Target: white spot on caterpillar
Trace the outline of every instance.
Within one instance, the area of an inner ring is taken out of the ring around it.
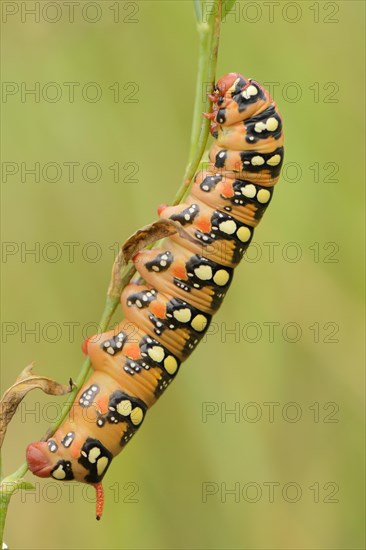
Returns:
[[[69,432],[66,436],[66,437],[63,442],[63,444],[66,448],[70,446],[74,438],[74,436],[73,432]]]
[[[259,122],[255,124],[254,129],[255,132],[260,133],[265,130],[266,130],[266,124],[262,122]]]
[[[265,122],[259,122],[255,124],[254,129],[255,132],[260,133],[265,130],[270,131],[275,131],[278,127],[278,122],[276,118],[272,117],[271,117]]]
[[[258,90],[257,89],[254,85],[250,85],[247,89],[242,92],[242,96],[247,100],[254,96],[258,94]]]
[[[49,441],[48,443],[48,447],[50,451],[51,452],[55,452],[58,448],[57,444],[53,441]]]

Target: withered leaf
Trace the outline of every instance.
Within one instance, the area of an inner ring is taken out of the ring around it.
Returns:
[[[16,411],[19,404],[29,391],[37,388],[50,395],[64,395],[72,391],[73,382],[70,380],[69,385],[61,384],[49,378],[32,373],[34,363],[32,363],[24,368],[12,386],[6,390],[0,402],[0,447],[1,449],[8,425]]]
[[[171,235],[177,233],[182,237],[192,242],[196,242],[182,226],[180,223],[167,219],[158,219],[158,220],[138,230],[127,239],[120,250],[113,265],[111,281],[108,291],[108,296],[119,296],[121,292],[123,284],[121,274],[121,270],[131,259],[136,253],[159,240]],[[128,274],[127,279],[130,278]]]
[[[177,233],[184,238],[195,242],[193,238],[187,233],[179,223],[168,219],[159,219],[153,223],[143,227],[137,231],[127,239],[122,248],[124,259],[126,263],[138,252],[147,246],[167,236]]]

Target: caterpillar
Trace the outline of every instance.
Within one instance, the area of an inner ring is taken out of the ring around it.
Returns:
[[[220,78],[209,96],[213,103],[212,113],[203,113],[210,121],[210,129],[214,140],[209,152],[208,167],[196,174],[190,193],[183,203],[176,206],[161,205],[158,209],[159,218],[170,219],[182,225],[189,238],[179,233],[166,238],[159,249],[141,250],[132,259],[144,283],[127,284],[120,298],[125,318],[115,329],[88,339],[83,343],[83,350],[90,357],[94,371],[77,395],[72,411],[54,435],[47,440],[28,444],[26,455],[28,467],[38,477],[51,477],[57,480],[76,480],[94,485],[97,496],[97,520],[101,517],[103,506],[102,479],[115,456],[122,450],[142,424],[147,412],[177,375],[182,362],[188,358],[207,330],[213,315],[219,308],[232,281],[234,269],[242,258],[252,239],[254,230],[271,200],[274,186],[279,178],[284,155],[281,117],[269,93],[257,82],[238,73],[230,73]]]

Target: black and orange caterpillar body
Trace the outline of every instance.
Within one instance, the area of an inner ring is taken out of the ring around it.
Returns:
[[[231,283],[234,270],[251,241],[253,233],[272,197],[273,187],[278,180],[283,159],[283,135],[281,118],[269,93],[255,81],[236,73],[229,73],[219,80],[212,94],[213,112],[205,116],[211,119],[211,132],[215,140],[210,149],[208,168],[198,173],[186,202],[173,207],[160,206],[159,216],[179,222],[190,235],[190,240],[179,234],[164,239],[162,248],[141,251],[132,259],[145,284],[130,284],[123,291],[121,301],[125,318],[114,330],[88,339],[83,349],[90,357],[95,371],[79,392],[69,416],[49,441],[32,443],[27,449],[27,460],[30,470],[39,477],[52,477],[58,480],[75,480],[95,485],[97,492],[97,518],[101,515],[103,496],[101,481],[114,457],[122,450],[143,422],[147,412],[176,376],[181,364],[191,354],[209,326],[212,316],[220,306]]]

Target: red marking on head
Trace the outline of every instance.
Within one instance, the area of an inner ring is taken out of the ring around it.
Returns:
[[[160,216],[163,211],[167,208],[167,205],[165,204],[160,204],[157,209],[157,212],[159,216]]]
[[[249,80],[239,73],[228,73],[218,80],[217,84],[217,88],[222,96],[224,96],[238,78],[242,78],[246,81]]]
[[[96,519],[99,521],[101,518],[103,513],[104,503],[104,490],[101,482],[94,484],[92,484],[94,487],[96,491]]]
[[[184,280],[188,279],[187,274],[185,267],[183,265],[177,264],[178,265],[173,265],[172,268],[171,273],[172,271],[173,276]]]
[[[200,216],[196,221],[196,224],[197,228],[203,232],[207,233],[208,232],[211,230],[211,224],[210,217],[206,215],[202,215],[204,216]]]
[[[153,301],[150,306],[150,309],[153,314],[159,318],[164,319],[166,315],[166,307],[164,303],[157,301]]]
[[[215,118],[215,113],[210,113],[202,112],[203,116],[209,120],[214,120]]]
[[[46,442],[36,442],[29,445],[26,450],[26,460],[30,471],[35,475],[39,477],[49,477],[53,466],[50,461],[46,454],[47,450],[48,450]]]
[[[123,349],[123,353],[129,358],[136,360],[140,358],[140,356],[141,358],[139,345],[135,343],[126,343]]]

